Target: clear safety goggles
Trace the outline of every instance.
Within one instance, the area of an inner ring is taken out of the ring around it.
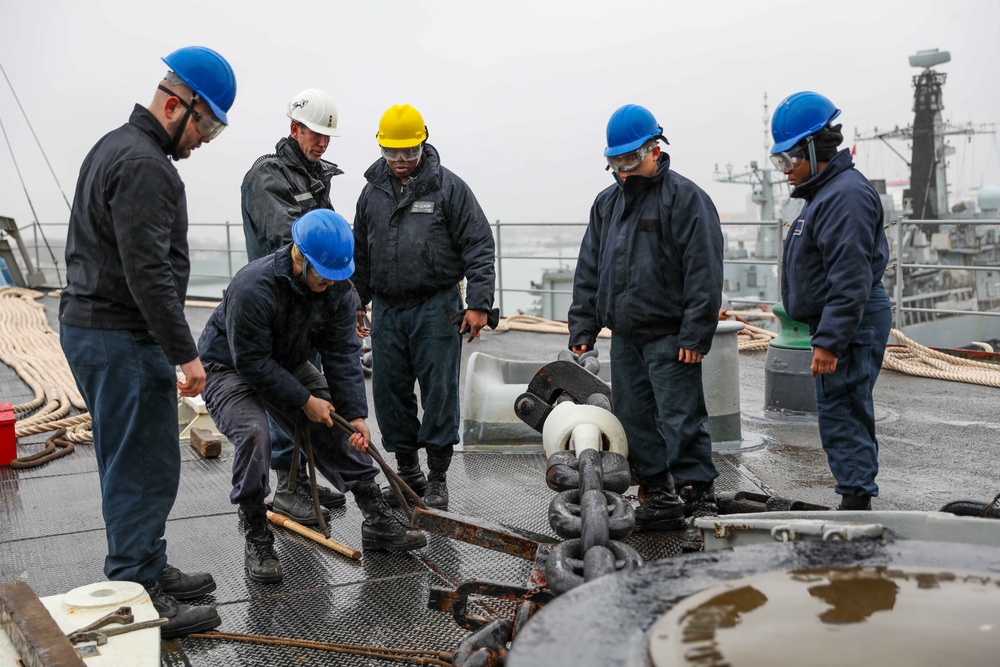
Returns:
[[[208,142],[219,136],[227,126],[210,114],[201,114],[196,111],[192,111],[192,115],[195,120],[197,127],[199,131]]]
[[[609,167],[617,172],[630,172],[638,168],[648,154],[656,148],[658,144],[654,144],[640,148],[635,151],[613,156],[606,157]]]
[[[422,143],[416,146],[405,148],[391,148],[381,147],[381,155],[389,162],[400,161],[411,161],[419,159],[422,154]]]
[[[196,93],[191,102],[187,102],[181,98],[173,91],[161,85],[158,89],[177,98],[180,104],[188,111],[195,122],[199,132],[206,141],[210,141],[219,136],[226,127],[226,125],[217,119],[209,112],[203,114],[197,111],[193,106],[201,99]]]
[[[776,169],[783,172],[792,171],[805,157],[805,151],[800,147],[787,151],[770,155],[770,160]]]

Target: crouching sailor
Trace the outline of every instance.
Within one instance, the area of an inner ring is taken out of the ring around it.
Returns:
[[[207,374],[203,398],[216,425],[234,445],[232,502],[239,505],[243,515],[246,543],[244,566],[253,580],[276,584],[283,576],[266,516],[271,438],[267,417],[291,437],[298,422],[309,428],[318,471],[339,487],[351,490],[363,515],[362,542],[364,550],[411,550],[427,545],[424,535],[399,523],[386,504],[375,479],[378,472],[366,450],[371,438],[366,422],[367,404],[356,326],[355,303],[349,279],[353,273],[354,236],[345,219],[331,210],[313,210],[292,224],[292,243],[244,267],[236,274],[200,337],[199,349]],[[349,438],[334,427],[330,414],[334,410],[359,431]],[[320,352],[323,374],[309,360],[313,349]]]

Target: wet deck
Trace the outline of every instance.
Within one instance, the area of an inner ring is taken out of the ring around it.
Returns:
[[[354,562],[288,531],[274,528],[286,579],[279,585],[261,585],[246,578],[242,566],[243,541],[233,506],[228,502],[232,448],[226,443],[219,458],[203,460],[182,440],[182,485],[166,530],[170,562],[183,569],[210,571],[219,588],[201,601],[217,603],[223,622],[220,631],[385,647],[451,651],[469,633],[447,615],[427,608],[429,587],[453,587],[472,577],[525,586],[533,563],[434,535],[426,548],[407,554],[371,553]],[[886,371],[875,392],[880,415],[882,509],[937,509],[947,501],[962,498],[989,500],[996,494],[1000,435],[996,389],[912,377]],[[42,597],[103,579],[104,537],[96,463],[91,446],[84,445],[66,457],[30,471],[0,467],[0,581],[25,581]],[[834,505],[833,482],[811,425],[789,428],[757,418],[762,411],[764,352],[740,355],[743,430],[768,434],[782,444],[762,450],[715,454],[720,489],[770,492],[819,504]],[[544,458],[538,449],[521,452],[458,452],[449,475],[452,511],[554,536],[545,519],[550,492],[544,484]],[[187,638],[163,643],[162,665],[384,665],[400,663],[320,651]],[[566,343],[563,336],[521,332],[488,333],[467,348],[507,359],[553,360]],[[650,562],[679,554],[676,534],[632,535],[627,541]],[[333,512],[331,537],[359,549],[361,515],[352,501]],[[32,397],[27,387],[7,366],[0,366],[0,397],[16,404]],[[193,328],[198,332],[210,311],[189,308]],[[508,609],[481,601],[479,610],[486,615],[509,613]],[[51,322],[56,301],[45,298]],[[378,443],[377,425],[372,417],[373,442]],[[20,447],[21,456],[35,450],[31,445]],[[597,346],[606,359],[607,340]],[[42,443],[44,434],[25,441]]]

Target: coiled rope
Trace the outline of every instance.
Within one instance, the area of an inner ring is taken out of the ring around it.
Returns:
[[[1000,365],[991,363],[966,359],[934,350],[910,340],[900,330],[892,329],[891,333],[903,346],[888,346],[883,363],[883,368],[912,375],[952,381],[1000,387]],[[749,311],[725,310],[719,316],[725,319],[736,319],[744,324],[744,329],[738,332],[738,350],[743,351],[764,350],[778,334],[771,330],[750,324],[746,319],[775,317],[772,312],[760,310]],[[517,315],[502,319],[495,330],[499,332],[514,330],[569,335],[568,323],[525,315]],[[600,332],[599,337],[610,338],[611,332],[606,328]]]
[[[992,363],[967,359],[926,347],[910,339],[898,329],[892,329],[890,334],[903,345],[887,347],[883,361],[882,368],[917,376],[996,387],[1000,387],[1000,365]],[[778,334],[743,322],[750,335],[745,339],[740,331],[739,350],[766,349],[768,343]],[[724,311],[725,317],[734,317],[741,321],[746,317],[774,317],[773,313],[765,311]]]
[[[744,329],[739,331],[737,337],[739,351],[745,351],[766,350],[771,342],[778,334],[768,329],[756,326],[747,321],[747,318],[774,318],[774,314],[769,311],[757,310],[751,311],[725,310],[720,312],[720,319],[734,319],[744,324]]]
[[[59,343],[58,335],[49,327],[44,306],[39,301],[43,294],[33,290],[17,287],[1,287],[0,292],[0,360],[14,370],[35,395],[30,401],[12,407],[16,414],[32,413],[28,416],[19,417],[15,427],[15,438],[56,431],[47,441],[45,450],[13,460],[10,467],[23,468],[36,466],[70,453],[74,444],[93,442],[90,414],[86,413],[68,416],[73,409],[85,411],[86,407]]]
[[[541,333],[547,333],[569,335],[568,323],[564,322],[549,320],[540,317],[525,315],[515,315],[501,319],[494,331],[501,332],[512,330],[527,331]],[[603,338],[611,338],[611,332],[608,328],[604,328],[599,332],[598,337]]]
[[[1000,365],[992,363],[966,359],[931,349],[913,341],[896,329],[892,329],[891,333],[903,346],[887,347],[882,367],[913,375],[945,380],[963,382],[995,387],[1000,387]]]

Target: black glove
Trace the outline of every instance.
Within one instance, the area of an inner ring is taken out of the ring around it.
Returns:
[[[500,312],[497,307],[487,311],[487,326],[492,329],[494,329],[499,325]],[[462,309],[451,320],[451,324],[461,327],[468,309]]]

